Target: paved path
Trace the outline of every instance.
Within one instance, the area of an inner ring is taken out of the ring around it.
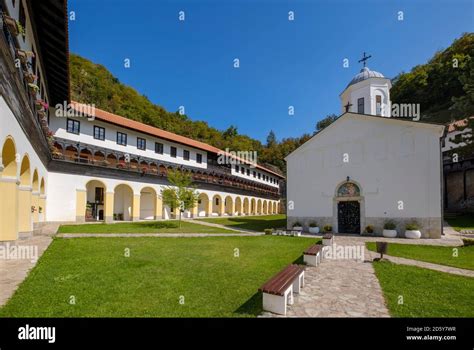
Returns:
[[[187,220],[193,222],[191,223],[201,224],[201,225],[213,227],[220,228],[233,231],[240,232],[254,233],[259,231],[244,229],[234,228],[230,226],[220,225],[222,224],[210,223],[202,220],[196,219],[188,219]]]
[[[256,236],[260,236],[264,233],[216,233],[212,234],[204,233],[63,233],[61,234],[57,234],[56,237],[63,238],[72,238],[95,237],[105,237],[109,238],[126,237],[135,237],[133,238],[141,237],[176,238],[205,237],[217,237]]]
[[[288,308],[287,317],[390,317],[389,312],[386,306],[382,291],[372,265],[370,261],[324,259],[318,267],[306,267],[305,274],[305,285],[300,294],[295,294],[294,304]],[[344,237],[336,237],[335,241],[336,245],[352,245],[353,241]],[[364,254],[367,258],[365,244],[360,238],[355,244],[363,245]],[[273,317],[278,316],[264,311],[262,317]]]
[[[26,277],[30,269],[34,267],[37,261],[32,261],[30,256],[26,259],[0,259],[0,306],[4,305],[13,294],[19,285]],[[39,235],[37,236],[33,236],[26,239],[10,243],[0,243],[1,248],[11,253],[20,246],[24,246],[23,250],[28,247],[32,247],[34,253],[37,248],[38,260],[52,241],[52,238],[46,235]]]
[[[384,259],[385,259],[393,263],[398,264],[414,266],[433,270],[442,272],[464,276],[470,277],[474,277],[474,270],[465,269],[444,265],[426,262],[418,260],[392,256],[384,254]],[[370,250],[369,255],[372,259],[380,256],[378,253],[371,251]]]

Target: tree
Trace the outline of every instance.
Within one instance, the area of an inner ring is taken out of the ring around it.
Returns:
[[[236,127],[232,125],[228,127],[228,129],[223,132],[223,137],[226,139],[232,138],[237,136],[238,134],[238,132],[237,127]]]
[[[272,129],[267,137],[267,147],[270,148],[276,145],[277,143],[276,136]]]
[[[181,214],[186,210],[191,210],[195,206],[198,199],[198,195],[192,182],[192,177],[190,173],[179,170],[170,170],[168,173],[168,181],[174,186],[169,186],[162,190],[161,193],[163,203],[171,208],[179,210],[179,228],[181,228]]]
[[[335,121],[338,117],[336,114],[329,114],[323,119],[317,122],[316,127],[316,132],[318,132],[325,128]]]

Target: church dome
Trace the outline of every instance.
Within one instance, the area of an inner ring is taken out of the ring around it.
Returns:
[[[346,88],[359,82],[366,80],[370,78],[386,78],[381,73],[374,71],[371,70],[367,67],[363,67],[360,72],[354,76],[354,77],[347,86]]]

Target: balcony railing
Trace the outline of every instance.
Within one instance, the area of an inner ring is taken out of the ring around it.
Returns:
[[[105,168],[111,168],[125,171],[162,177],[166,177],[169,170],[174,169],[190,172],[194,182],[212,184],[254,192],[263,195],[275,197],[279,197],[279,188],[273,187],[239,178],[230,174],[230,169],[225,167],[210,166],[206,169],[178,164],[130,154],[110,149],[94,146],[87,144],[75,143],[70,140],[59,138],[54,138],[54,146],[52,150],[52,158],[56,160],[75,163],[84,164]]]

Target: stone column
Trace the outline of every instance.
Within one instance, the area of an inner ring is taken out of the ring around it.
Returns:
[[[104,221],[107,223],[111,223],[115,220],[113,219],[114,207],[114,192],[107,192],[105,193],[104,212]]]
[[[139,194],[135,194],[133,195],[132,204],[132,221],[136,221],[140,220],[140,201],[141,195]]]
[[[0,178],[0,198],[1,196],[0,205],[0,241],[10,241],[18,239],[18,186],[16,178],[4,176]]]
[[[39,191],[33,191],[32,194],[31,205],[35,207],[35,210],[33,214],[32,212],[33,222],[34,223],[40,222],[39,221],[39,215],[38,211],[39,203],[39,195],[40,195]]]
[[[19,209],[18,216],[18,231],[23,233],[32,232],[33,230],[32,220],[33,216],[32,209],[32,190],[31,186],[21,186],[21,184],[18,188],[18,204]],[[35,207],[35,211],[39,211],[39,207]]]
[[[46,195],[40,195],[39,200],[39,207],[43,208],[42,209],[42,213],[39,214],[42,216],[42,220],[39,221],[46,221]],[[39,211],[39,208],[38,209]]]
[[[156,197],[155,204],[155,220],[160,219],[162,219],[163,215],[163,205],[161,197],[161,195],[157,195]]]
[[[87,201],[87,191],[85,190],[80,189],[76,189],[76,222],[82,223],[85,222],[86,203]]]

